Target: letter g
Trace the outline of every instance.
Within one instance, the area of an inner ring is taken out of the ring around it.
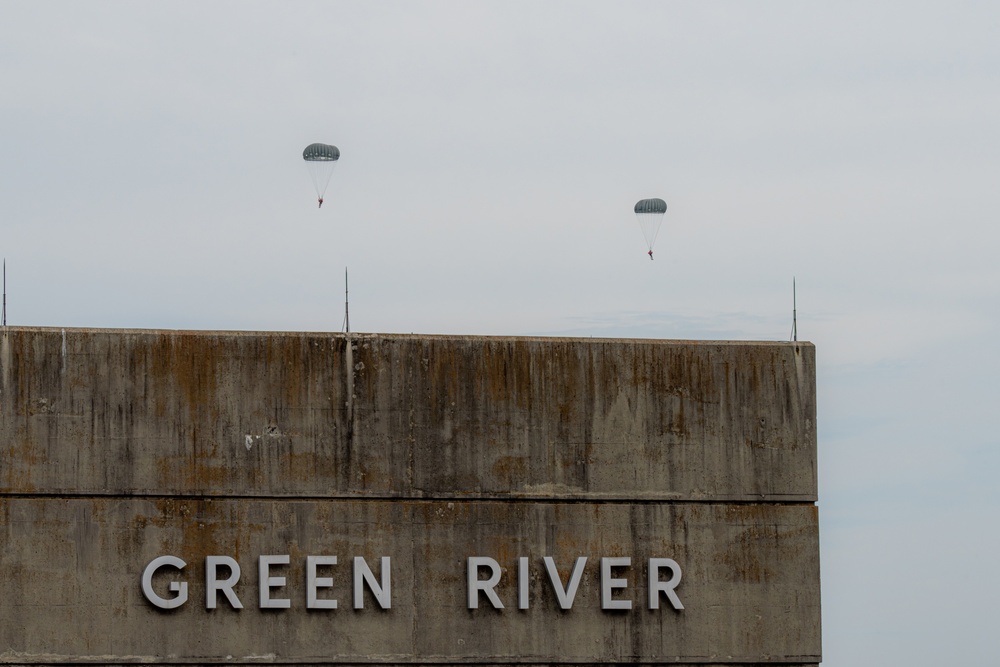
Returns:
[[[187,564],[182,559],[172,556],[161,556],[154,559],[146,566],[142,578],[142,588],[144,596],[155,606],[164,609],[172,609],[182,606],[187,600],[187,583],[174,581],[169,584],[169,590],[177,594],[174,598],[166,599],[157,595],[152,586],[152,579],[155,572],[162,566],[172,566],[182,570]]]

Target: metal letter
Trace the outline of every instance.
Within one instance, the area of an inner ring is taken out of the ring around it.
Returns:
[[[664,592],[675,610],[681,610],[685,608],[674,590],[681,581],[681,569],[677,562],[668,558],[650,558],[648,562],[648,574],[649,584],[648,589],[649,609],[659,609],[659,593]],[[673,574],[668,581],[659,581],[657,571],[661,568],[669,568]]]
[[[583,572],[587,559],[586,557],[577,557],[567,588],[564,591],[559,574],[552,557],[546,556],[543,559],[559,603],[562,609],[571,609]]]
[[[270,565],[286,565],[290,563],[290,555],[260,555],[259,560],[259,608],[290,608],[290,599],[270,599],[270,589],[285,586],[286,582],[286,577],[271,577],[269,571]]]
[[[353,605],[354,609],[364,609],[363,583],[367,583],[382,609],[391,609],[390,572],[390,558],[384,555],[381,559],[381,585],[376,580],[374,575],[362,556],[353,558],[354,566],[354,594]]]
[[[324,565],[337,565],[337,556],[307,556],[307,609],[337,609],[337,599],[317,599],[317,588],[322,587],[331,588],[334,580],[330,577],[317,577],[317,566]]]
[[[467,595],[468,609],[478,609],[479,592],[485,592],[490,601],[497,610],[505,608],[493,588],[499,583],[501,576],[501,569],[496,560],[488,557],[469,557],[467,561],[467,578],[468,586]],[[488,580],[482,581],[478,579],[478,571],[479,567],[489,567],[492,574]]]
[[[627,567],[631,565],[631,557],[601,557],[601,579],[602,585],[601,602],[603,610],[629,610],[633,607],[631,600],[617,600],[612,598],[613,589],[627,587],[628,583],[627,579],[621,578],[612,578],[612,567]]]
[[[186,566],[185,560],[172,556],[161,556],[152,560],[145,569],[142,576],[142,588],[144,596],[154,605],[163,609],[172,609],[182,606],[187,600],[187,583],[174,581],[169,584],[169,590],[177,594],[174,598],[170,599],[163,598],[156,594],[152,587],[152,579],[157,569],[163,566],[173,566],[180,570]]]
[[[216,609],[217,592],[221,590],[235,610],[244,608],[233,590],[233,586],[239,581],[241,571],[239,565],[233,558],[226,556],[206,556],[206,609]],[[230,577],[224,581],[217,581],[217,568],[220,564],[229,568],[231,572]]]

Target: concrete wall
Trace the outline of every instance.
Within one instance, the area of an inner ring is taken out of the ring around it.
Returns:
[[[622,661],[697,664],[818,664],[820,647],[814,348],[809,344],[367,335],[31,329],[10,327],[0,337],[0,662],[36,664],[71,662],[191,662],[567,664]],[[208,555],[231,555],[244,570],[236,591],[245,608],[205,609],[204,561]],[[365,609],[352,609],[351,558],[362,555],[377,573],[381,556],[392,558],[392,609],[381,609],[368,593]],[[157,609],[143,596],[139,582],[147,562],[166,553],[184,559],[186,569],[158,574],[153,585],[165,597],[169,580],[187,580],[190,600],[177,610]],[[466,558],[489,555],[506,570],[496,590],[506,608],[466,608]],[[646,558],[673,558],[684,572],[677,593],[685,609],[646,608]],[[337,610],[305,609],[305,557],[337,555],[324,596],[338,598]],[[258,609],[257,557],[287,553],[291,564],[271,573],[288,579],[273,595],[291,599],[291,609]],[[630,611],[601,609],[600,557],[632,557],[632,566],[613,571],[628,582],[613,597],[634,602]],[[552,556],[565,582],[576,558],[588,558],[572,609],[559,609],[542,557]],[[517,609],[517,557],[530,558],[530,608]]]

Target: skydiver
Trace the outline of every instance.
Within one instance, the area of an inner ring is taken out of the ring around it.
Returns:
[[[653,253],[651,249],[648,252],[648,254],[650,258],[651,262],[653,259]]]
[[[318,208],[321,208],[324,201],[325,200],[321,197],[319,198],[318,199]]]

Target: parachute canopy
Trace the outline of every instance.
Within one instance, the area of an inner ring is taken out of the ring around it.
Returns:
[[[340,151],[336,146],[319,143],[312,143],[303,150],[303,159],[314,185],[318,199],[323,198],[335,167],[340,156]]]
[[[650,252],[651,252],[664,215],[667,209],[666,203],[663,199],[657,198],[652,198],[648,199],[643,199],[637,202],[634,207],[634,211]]]
[[[313,143],[306,147],[303,152],[303,159],[306,161],[335,161],[339,159],[340,155],[340,151],[336,146],[319,143]]]
[[[657,198],[653,198],[651,199],[644,199],[637,202],[634,208],[634,212],[637,214],[662,214],[666,212],[667,206],[664,200]]]

